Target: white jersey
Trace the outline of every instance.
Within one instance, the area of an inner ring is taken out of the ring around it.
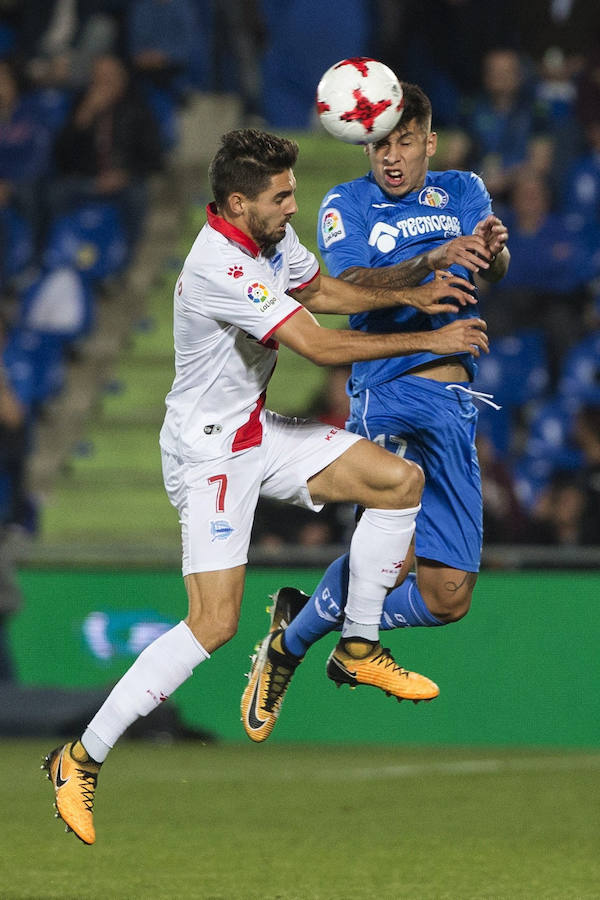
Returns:
[[[319,274],[319,265],[314,255],[303,246],[289,223],[273,257],[267,259],[260,254],[260,248],[246,235],[219,216],[211,203],[208,208],[208,221],[198,235],[186,259],[174,291],[175,380],[166,400],[167,411],[160,435],[161,448],[183,460],[196,461],[228,456],[241,450],[260,445],[262,438],[266,389],[277,359],[277,343],[270,336],[289,318],[303,307],[286,292],[305,286]]]

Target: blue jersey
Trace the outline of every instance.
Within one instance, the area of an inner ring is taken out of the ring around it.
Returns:
[[[377,268],[394,265],[426,252],[460,235],[473,233],[476,224],[492,212],[490,197],[481,179],[470,171],[427,172],[424,187],[400,198],[391,197],[379,187],[372,174],[335,186],[324,198],[319,212],[318,241],[320,251],[330,274],[335,277],[351,267]],[[477,306],[469,304],[456,314],[427,315],[411,307],[396,307],[350,316],[350,324],[353,329],[379,333],[426,331],[439,328],[457,318],[479,316]],[[352,370],[352,387],[355,392],[388,381],[417,366],[439,358],[429,351],[410,355],[355,363]],[[473,355],[459,354],[472,380],[476,369]],[[473,281],[470,272],[454,264],[450,269],[456,274]]]

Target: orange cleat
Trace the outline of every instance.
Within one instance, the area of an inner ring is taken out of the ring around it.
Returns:
[[[65,821],[66,831],[72,831],[84,843],[90,845],[95,842],[95,831],[93,821],[93,809],[95,792],[100,764],[92,761],[79,741],[74,741],[50,752],[43,761],[41,768],[46,770],[48,779],[52,782],[55,792],[56,817]]]
[[[286,653],[281,644],[282,628],[270,633],[264,638],[252,660],[252,666],[248,678],[248,684],[243,693],[241,703],[241,720],[248,737],[255,742],[261,742],[267,739],[271,733],[278,717],[284,697],[295,671],[301,660]]]
[[[377,643],[364,658],[357,658],[351,655],[338,643],[330,655],[327,664],[327,676],[339,685],[348,684],[352,687],[362,684],[370,685],[380,688],[389,696],[393,695],[399,700],[408,699],[416,702],[432,700],[439,695],[439,687],[432,681],[426,677],[403,668],[396,663],[389,650]]]

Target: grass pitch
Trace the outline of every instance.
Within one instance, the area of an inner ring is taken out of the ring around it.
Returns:
[[[125,741],[112,753],[101,774],[96,805],[97,844],[87,848],[52,818],[52,789],[37,767],[52,743],[31,740],[0,743],[3,863],[0,868],[1,898],[201,898],[205,900],[433,900],[544,898],[600,898],[600,753],[576,751],[465,749],[226,744],[218,747],[189,743],[162,745]]]

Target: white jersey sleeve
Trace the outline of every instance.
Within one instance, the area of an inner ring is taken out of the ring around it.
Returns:
[[[295,232],[292,227],[288,225],[286,232],[286,244],[288,253],[289,269],[289,290],[296,290],[305,286],[313,280],[319,273],[319,264],[314,254],[301,244]]]

